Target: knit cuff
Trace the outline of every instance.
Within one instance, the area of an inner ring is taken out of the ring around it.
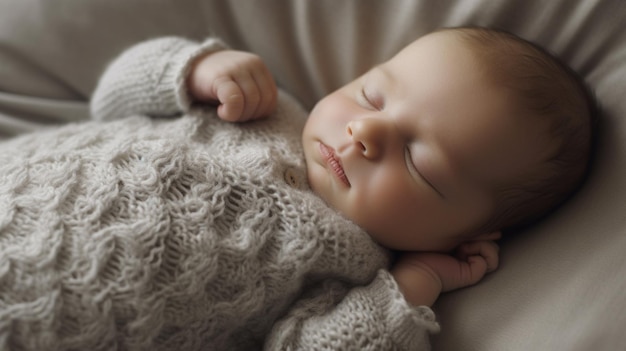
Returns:
[[[169,67],[164,73],[162,80],[165,83],[164,86],[174,87],[174,92],[175,96],[171,97],[176,100],[176,105],[184,112],[188,112],[192,109],[193,103],[192,97],[187,87],[187,79],[196,60],[201,56],[228,48],[220,39],[214,38],[210,38],[198,45],[187,45],[178,50],[169,58],[170,62]]]
[[[440,328],[436,320],[434,312],[427,306],[423,306],[413,307],[408,304],[401,292],[395,280],[388,271],[380,270],[376,278],[370,285],[369,291],[375,304],[385,311],[386,321],[394,341],[397,342],[400,349],[414,350],[418,345],[429,344],[429,334],[439,332]]]

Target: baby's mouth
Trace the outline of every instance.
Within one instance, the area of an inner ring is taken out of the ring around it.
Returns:
[[[337,178],[347,186],[350,187],[351,185],[349,181],[341,164],[340,159],[336,155],[334,150],[320,141],[319,148],[321,153],[328,167]]]

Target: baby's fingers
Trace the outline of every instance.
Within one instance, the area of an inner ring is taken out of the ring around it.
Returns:
[[[271,74],[263,62],[257,58],[251,58],[248,68],[248,70],[239,72],[235,77],[236,82],[242,91],[244,96],[244,108],[240,120],[244,121],[266,116],[273,111],[276,105],[277,88]]]
[[[482,264],[480,261],[484,262],[485,266],[486,272],[491,272],[498,268],[499,260],[499,246],[493,241],[473,241],[471,242],[467,242],[459,246],[457,250],[457,257],[462,260],[465,260],[471,264],[477,265],[477,270]]]
[[[275,107],[277,91],[274,81],[267,67],[259,56],[244,52],[228,50],[223,50],[203,56],[192,66],[187,85],[189,93],[195,102],[214,104],[218,105],[218,114],[222,119],[234,122],[247,120],[264,116],[272,112]]]
[[[461,244],[458,248],[456,254],[461,263],[460,276],[459,284],[455,287],[460,287],[472,285],[477,283],[484,277],[486,273],[494,271],[497,268],[499,259],[498,253],[499,249],[496,243],[490,240],[485,240],[481,241],[474,241]]]
[[[227,108],[232,111],[233,119],[220,115],[224,119],[231,121],[245,121],[265,116],[272,112],[276,106],[277,89],[272,78],[261,73],[245,72],[239,72],[231,83],[237,86],[236,95],[226,96],[218,98],[222,104],[233,104],[233,107]]]
[[[252,74],[260,95],[260,100],[256,110],[250,118],[255,118],[265,116],[271,113],[275,110],[277,103],[277,89],[276,84],[268,68],[263,64],[255,70]]]
[[[217,112],[220,117],[224,120],[233,122],[241,119],[244,111],[245,103],[244,93],[242,91],[239,85],[232,80],[228,79],[223,79],[219,82],[216,82],[216,93],[219,104]]]
[[[261,92],[254,79],[254,78],[248,70],[242,70],[235,73],[233,79],[238,86],[242,94],[243,102],[243,109],[238,121],[246,121],[252,118],[256,115],[259,104],[261,100]]]

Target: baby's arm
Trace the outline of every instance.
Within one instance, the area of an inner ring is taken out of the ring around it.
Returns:
[[[429,335],[440,330],[433,312],[427,306],[411,307],[404,299],[394,279],[388,271],[380,270],[375,278],[369,285],[351,288],[345,283],[335,280],[328,280],[317,286],[305,289],[307,296],[296,302],[286,316],[275,324],[265,343],[265,350],[361,350],[365,351],[392,350],[430,350]]]
[[[208,105],[219,103],[218,113],[222,119],[240,121],[262,116],[270,112],[275,108],[277,95],[275,83],[264,63],[256,55],[226,49],[225,45],[216,39],[209,39],[201,44],[177,37],[167,37],[148,41],[135,45],[124,52],[110,64],[102,76],[92,97],[91,106],[93,119],[104,120],[116,119],[136,114],[154,116],[170,116],[195,108],[201,110]]]
[[[495,269],[498,263],[498,246],[492,241],[477,241],[460,245],[455,256],[436,253],[405,253],[389,272],[381,270],[372,283],[367,286],[348,289],[347,285],[337,281],[330,280],[312,290],[309,296],[297,302],[285,317],[275,325],[266,342],[266,350],[308,350],[313,349],[336,350],[429,350],[429,335],[439,330],[434,314],[427,306],[432,305],[441,292],[448,291],[474,284],[479,281],[486,273]]]
[[[111,120],[127,117],[131,115],[172,116],[188,109],[192,103],[186,88],[185,81],[194,59],[212,52],[223,50],[226,46],[216,39],[208,39],[202,44],[176,37],[164,37],[143,42],[135,45],[124,51],[110,64],[102,75],[92,96],[90,108],[93,118],[99,120]]]
[[[437,253],[404,253],[393,267],[391,272],[401,289],[405,298],[411,305],[416,306],[424,305],[431,306],[442,292],[449,291],[472,285],[480,281],[486,273],[493,271],[497,268],[499,259],[498,254],[498,246],[492,241],[470,241],[459,246],[456,252],[455,256]]]

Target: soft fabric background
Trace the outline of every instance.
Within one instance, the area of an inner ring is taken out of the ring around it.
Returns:
[[[524,0],[514,1],[478,0],[385,0],[258,0],[0,0],[0,134],[5,137],[30,130],[87,118],[87,102],[99,75],[109,61],[129,45],[148,38],[165,35],[180,35],[200,40],[211,34],[218,35],[233,47],[257,52],[265,59],[282,87],[294,94],[309,108],[322,96],[349,81],[372,65],[387,59],[410,41],[438,27],[473,24],[501,27],[542,45],[559,56],[582,74],[595,91],[604,111],[597,159],[589,181],[576,197],[548,220],[503,244],[501,269],[476,287],[447,294],[434,306],[444,330],[434,340],[434,350],[620,350],[626,345],[626,222],[626,166],[626,98],[626,2],[619,0]]]

